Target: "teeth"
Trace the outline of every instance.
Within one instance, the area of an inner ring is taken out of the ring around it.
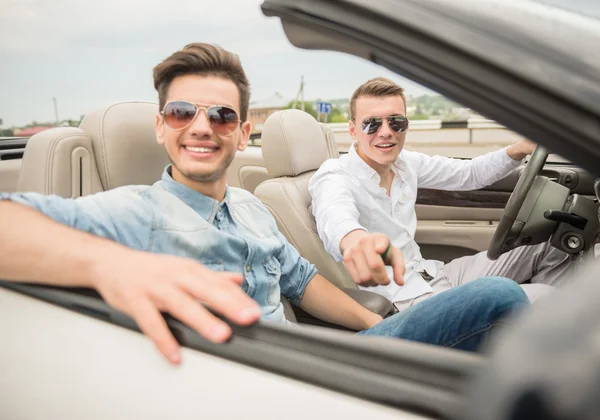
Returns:
[[[394,146],[394,144],[388,143],[384,144],[380,144],[375,147],[389,147]]]
[[[192,152],[201,153],[210,153],[215,151],[217,149],[212,148],[200,147],[196,147],[186,146],[186,149]]]

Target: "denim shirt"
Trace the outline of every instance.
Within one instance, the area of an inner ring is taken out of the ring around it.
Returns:
[[[281,293],[297,306],[307,285],[317,272],[313,265],[306,261],[278,230],[274,218],[257,198],[243,189],[228,187],[223,201],[219,202],[172,180],[169,166],[164,172],[161,180],[151,186],[127,186],[75,199],[67,199],[57,196],[47,196],[36,193],[1,193],[0,199],[13,201],[33,207],[58,222],[95,235],[107,238],[134,249],[156,253],[162,253],[192,258],[213,270],[244,273],[243,290],[261,306],[264,319],[276,322],[285,322],[283,307],[280,301]]]

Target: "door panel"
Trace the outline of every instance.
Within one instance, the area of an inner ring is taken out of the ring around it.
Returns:
[[[492,208],[490,209],[504,208],[511,194],[510,192],[500,191],[477,190],[473,191],[447,191],[418,188],[417,203],[424,205],[434,205],[451,206],[461,208],[467,207],[474,208]]]
[[[415,237],[424,257],[447,261],[454,258],[487,250],[490,242],[507,201],[525,165],[523,165],[503,179],[483,189],[474,191],[446,191],[419,189],[417,201],[417,216],[419,220]],[[544,166],[542,174],[571,189],[572,193],[593,197],[593,184],[595,177],[587,172],[570,164],[559,163],[551,163]]]
[[[472,255],[480,251],[486,250],[497,224],[491,221],[461,220],[419,220],[415,238],[421,249],[422,254],[426,258],[436,259],[441,261],[448,262],[456,258],[467,255]]]

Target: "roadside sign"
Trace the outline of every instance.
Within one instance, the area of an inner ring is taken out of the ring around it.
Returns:
[[[327,114],[331,113],[332,106],[331,103],[323,102],[317,102],[316,104],[317,108],[317,112],[320,114]]]

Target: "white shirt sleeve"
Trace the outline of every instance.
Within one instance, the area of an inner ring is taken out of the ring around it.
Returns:
[[[348,179],[348,175],[334,173],[321,169],[309,181],[309,192],[312,197],[312,212],[316,220],[317,230],[326,250],[337,262],[343,259],[339,246],[342,238],[352,231],[359,229],[366,230],[359,222],[359,211],[352,192],[352,182]]]
[[[521,161],[516,161],[509,157],[505,148],[468,160],[456,159],[439,156],[430,156],[416,152],[404,151],[404,159],[410,162],[412,167],[416,169],[418,178],[418,187],[445,190],[474,190],[482,188],[502,179],[521,164]]]

